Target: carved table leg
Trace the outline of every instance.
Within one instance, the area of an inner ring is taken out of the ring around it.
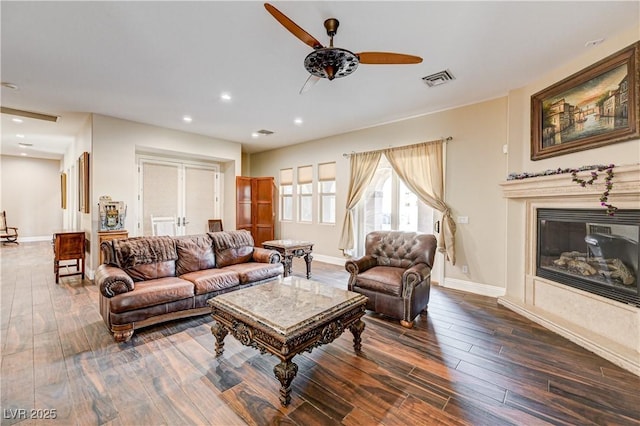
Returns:
[[[357,352],[361,351],[361,334],[365,327],[365,323],[361,320],[359,320],[352,324],[349,328],[354,337],[353,338],[354,346],[354,350]]]
[[[282,362],[274,367],[274,371],[275,375],[281,384],[280,393],[280,401],[283,406],[288,406],[290,402],[291,384],[297,373],[298,368],[297,364],[294,363],[289,360]]]
[[[224,348],[224,340],[228,333],[228,330],[218,322],[216,320],[211,327],[212,334],[216,337],[216,344],[215,348],[216,352],[216,357],[222,355]]]
[[[306,264],[306,269],[307,273],[306,278],[309,279],[311,275],[311,263],[313,258],[311,255],[311,253],[307,253],[304,257]]]
[[[292,268],[292,264],[293,256],[291,255],[283,255],[284,276],[285,277],[287,277],[291,275]]]

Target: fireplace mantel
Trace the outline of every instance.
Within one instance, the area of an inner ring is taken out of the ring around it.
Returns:
[[[573,181],[570,173],[557,174],[506,181],[501,183],[504,198],[517,199],[531,199],[551,197],[589,197],[594,196],[594,207],[597,208],[599,204],[599,197],[605,191],[604,172],[599,172],[599,177],[593,184],[582,187]],[[615,167],[613,171],[614,175],[612,182],[614,186],[610,196],[615,197],[621,195],[640,195],[640,164]],[[590,171],[578,172],[578,177],[585,178],[590,177]]]
[[[593,185],[581,186],[573,181],[570,173],[555,174],[501,182],[503,196],[508,200],[507,241],[507,286],[506,295],[498,299],[498,303],[569,339],[575,343],[640,376],[640,308],[615,301],[536,276],[537,230],[537,208],[601,209],[599,198],[605,190],[604,172],[600,173]],[[613,185],[608,202],[621,209],[640,209],[640,164],[614,167]],[[590,177],[590,170],[577,173],[579,177],[586,180]]]

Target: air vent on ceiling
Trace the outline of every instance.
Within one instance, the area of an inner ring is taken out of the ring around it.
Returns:
[[[258,129],[257,133],[263,135],[270,135],[274,133],[274,132],[269,130],[263,129],[259,130]]]
[[[422,80],[430,87],[441,85],[447,82],[456,79],[449,70],[445,70],[423,77]]]

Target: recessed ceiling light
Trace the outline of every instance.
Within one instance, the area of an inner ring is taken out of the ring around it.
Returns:
[[[21,155],[23,156],[27,156],[28,154],[24,152],[22,152]]]
[[[251,135],[252,138],[258,138],[259,136],[260,135],[256,132],[253,132]]]
[[[220,95],[220,99],[224,101],[230,101],[232,99],[230,94],[225,92]]]
[[[185,115],[184,117],[183,115],[183,121],[187,123],[191,123],[192,121],[192,117],[190,116]]]
[[[16,137],[19,138],[23,138],[25,137],[24,134],[16,134]]]
[[[302,125],[303,123],[303,122],[302,118],[295,118],[294,121],[295,124],[298,125]]]
[[[16,123],[23,123],[23,120],[19,118],[12,118],[12,121]]]
[[[18,146],[25,148],[29,148],[33,146],[33,144],[31,143],[27,143],[21,142],[17,144],[20,145]]]

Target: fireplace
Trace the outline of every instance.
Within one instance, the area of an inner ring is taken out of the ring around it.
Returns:
[[[537,242],[536,275],[566,285],[621,302],[640,307],[640,285],[638,277],[638,267],[640,260],[639,242],[640,238],[640,210],[618,210],[614,216],[608,216],[604,210],[540,208],[537,211]]]
[[[610,218],[597,202],[607,188],[602,179],[582,188],[564,174],[560,174],[505,181],[501,184],[507,203],[506,294],[498,298],[498,303],[565,337],[575,343],[640,376],[640,305],[638,297],[638,255],[636,250],[635,263],[617,255],[615,250],[633,254],[637,247],[640,218],[640,164],[615,167],[614,187],[608,201],[620,209]],[[560,270],[552,261],[560,259],[562,252],[585,253],[585,262],[598,257],[618,259],[635,273],[635,284],[626,285],[614,277],[603,281],[591,275],[584,276],[577,264],[574,269]],[[589,180],[589,171],[578,172],[580,179]],[[542,220],[546,220],[542,236],[539,228]],[[623,250],[626,244],[631,243],[631,250]]]

